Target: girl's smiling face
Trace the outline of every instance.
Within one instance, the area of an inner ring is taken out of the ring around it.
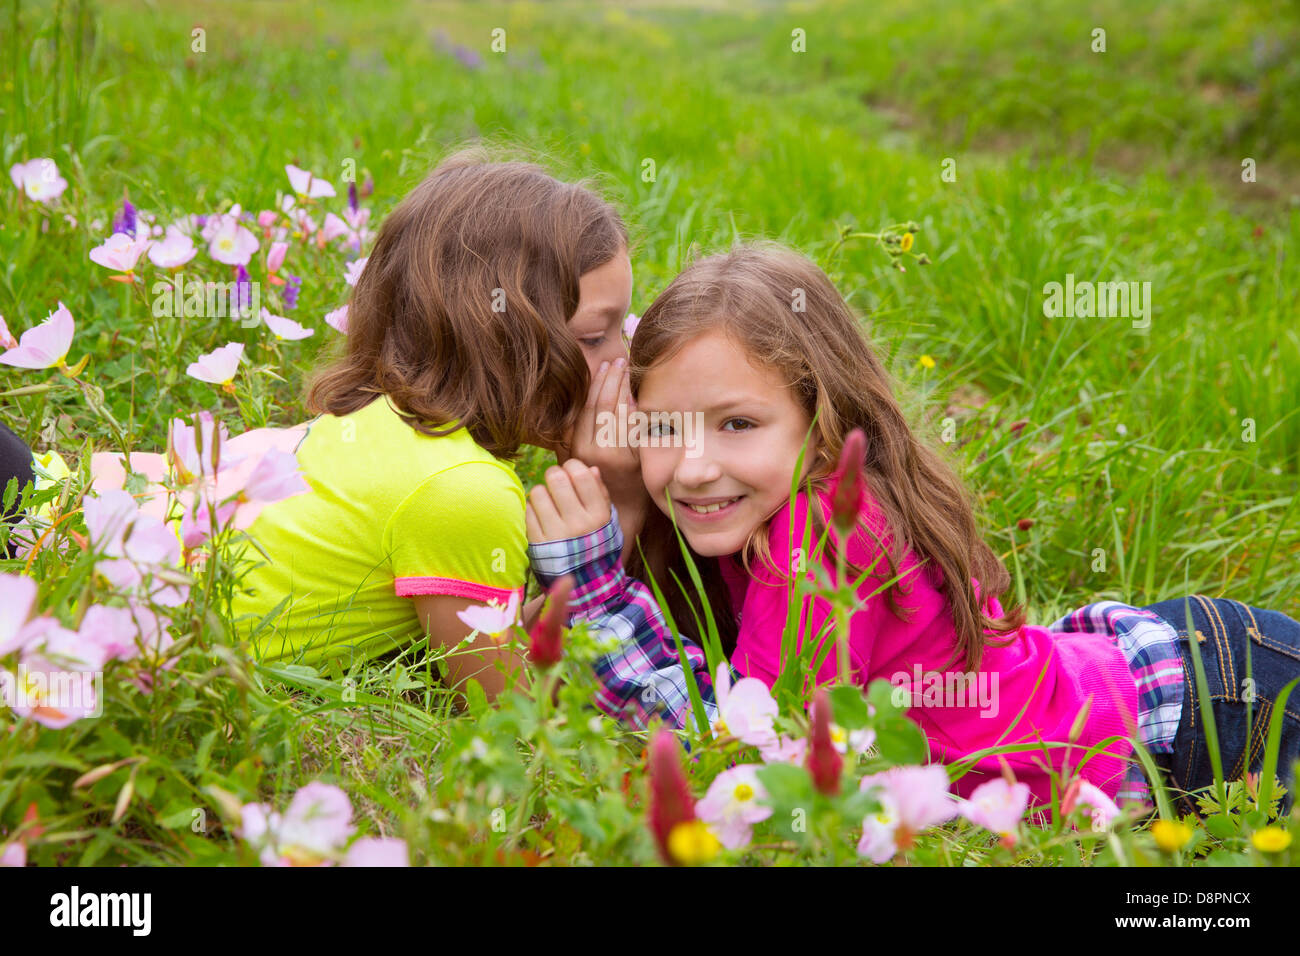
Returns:
[[[683,346],[675,355],[645,372],[635,401],[641,412],[680,412],[683,417],[703,413],[702,426],[694,431],[694,449],[681,447],[687,434],[676,439],[678,447],[639,447],[642,479],[655,504],[667,514],[670,495],[677,524],[696,554],[714,557],[740,552],[750,533],[788,501],[794,468],[812,421],[796,400],[795,392],[774,371],[755,367],[738,344],[721,332],[709,332]],[[812,440],[804,455],[802,479],[811,468],[816,450]],[[671,439],[671,427],[650,429],[665,446]],[[719,504],[723,506],[707,514],[700,509]]]

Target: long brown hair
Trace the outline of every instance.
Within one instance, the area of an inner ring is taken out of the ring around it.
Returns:
[[[824,272],[808,259],[774,242],[742,244],[688,265],[644,312],[631,343],[630,385],[635,397],[645,374],[699,334],[718,331],[734,339],[758,366],[775,371],[788,383],[813,425],[800,486],[823,487],[833,471],[848,433],[859,427],[867,437],[864,479],[887,522],[887,543],[864,523],[859,524],[882,548],[889,572],[877,565],[871,576],[887,581],[897,576],[905,547],[937,578],[951,608],[958,641],[946,668],[962,658],[969,670],[978,670],[987,641],[986,628],[999,635],[1015,634],[1025,621],[1023,609],[1015,606],[1002,618],[987,617],[970,581],[978,579],[983,597],[1003,595],[1011,585],[1010,573],[978,533],[973,499],[952,465],[913,433],[896,399],[896,382],[874,352],[854,314]],[[704,611],[675,580],[690,581],[671,520],[657,508],[651,508],[639,540],[641,549],[628,562],[632,577],[655,575],[678,627],[689,628]],[[691,553],[728,654],[734,649],[737,626],[718,563]],[[752,532],[740,554],[747,572],[753,557],[766,562],[770,517]],[[907,575],[883,592],[892,613],[906,621],[896,594],[911,591]],[[815,492],[810,499],[815,544],[828,521]],[[833,555],[834,538],[827,536],[826,555]],[[856,579],[865,570],[850,568]]]
[[[446,435],[464,426],[479,445],[500,459],[515,460],[522,444],[547,445],[561,441],[582,409],[589,384],[589,371],[579,344],[566,325],[579,305],[579,276],[612,260],[628,243],[627,228],[614,208],[585,183],[562,183],[533,162],[495,161],[486,147],[468,147],[446,157],[386,217],[349,303],[348,331],[341,355],[311,376],[305,405],[314,413],[348,414],[386,393],[414,429],[428,435]]]

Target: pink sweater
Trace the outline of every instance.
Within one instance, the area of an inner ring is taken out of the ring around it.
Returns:
[[[1061,634],[1025,624],[1014,642],[1004,647],[986,646],[979,671],[960,684],[940,671],[954,647],[956,634],[946,598],[938,588],[942,572],[928,565],[899,579],[899,608],[915,608],[906,624],[889,609],[884,592],[871,597],[851,620],[850,654],[855,680],[864,686],[875,679],[912,684],[910,716],[929,737],[932,760],[947,764],[983,748],[1017,743],[1068,742],[1070,729],[1090,697],[1093,704],[1074,748],[1031,749],[1002,755],[1019,781],[1029,784],[1035,802],[1051,804],[1051,785],[1046,762],[1059,772],[1066,755],[1073,770],[1089,748],[1110,736],[1120,737],[1087,761],[1080,773],[1114,800],[1133,749],[1126,738],[1137,716],[1137,687],[1119,647],[1101,634]],[[751,580],[734,554],[720,560],[739,620],[739,635],[731,663],[739,673],[760,678],[771,688],[779,673],[781,637],[786,615],[788,587],[764,561],[753,561]],[[809,501],[802,490],[794,500],[795,533],[791,534],[791,508],[785,507],[772,519],[768,543],[774,560],[789,577],[794,549],[801,545]],[[834,619],[831,604],[823,598],[805,598],[799,639],[820,633]],[[1001,772],[997,755],[984,757],[952,787],[962,797]],[[850,538],[848,559],[865,570],[880,550],[873,540],[860,530]],[[860,601],[892,576],[884,556],[859,591]],[[889,541],[883,514],[870,494],[865,518],[883,541]],[[832,645],[818,674],[819,685],[835,678],[836,651]],[[901,560],[900,571],[918,567],[918,560],[909,548]],[[996,618],[1004,613],[996,598],[990,598],[985,610]],[[829,494],[818,488],[824,515],[829,515]],[[828,559],[823,563],[834,576],[834,562]],[[810,545],[817,544],[809,522]],[[977,595],[981,594],[979,582],[971,578]]]

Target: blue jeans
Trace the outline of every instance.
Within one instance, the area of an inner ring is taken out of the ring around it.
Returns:
[[[1261,769],[1275,701],[1283,686],[1300,676],[1300,623],[1279,612],[1252,607],[1234,600],[1193,595],[1191,599],[1177,598],[1145,607],[1170,623],[1177,632],[1187,687],[1173,754],[1153,755],[1173,790],[1190,792],[1214,785],[1214,771],[1205,737],[1187,621],[1189,607],[1215,721],[1224,779],[1229,782]],[[1290,813],[1295,785],[1293,763],[1300,758],[1300,684],[1287,699],[1282,720],[1277,775],[1288,791],[1281,804],[1282,814]],[[1182,795],[1176,805],[1185,813],[1195,812],[1194,801]],[[1247,727],[1247,699],[1250,706],[1251,727]],[[1247,647],[1251,656],[1247,670]]]

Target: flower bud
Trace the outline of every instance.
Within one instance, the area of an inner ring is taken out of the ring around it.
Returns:
[[[558,664],[562,657],[563,633],[569,599],[575,580],[571,575],[566,575],[554,583],[549,593],[548,606],[530,633],[529,657],[535,666],[544,670]]]
[[[811,741],[805,761],[816,789],[825,795],[833,796],[839,793],[843,759],[835,748],[830,729],[831,708],[827,690],[823,687],[818,689],[813,703]]]
[[[670,839],[676,826],[696,820],[694,802],[681,763],[679,746],[672,732],[661,728],[655,731],[651,739],[648,766],[650,793],[648,821],[662,858],[672,866],[679,862],[670,849]]]
[[[831,477],[829,485],[832,505],[831,524],[843,534],[847,534],[856,524],[866,505],[866,486],[862,475],[866,446],[866,439],[862,429],[855,429],[848,435],[843,447],[837,469]]]

